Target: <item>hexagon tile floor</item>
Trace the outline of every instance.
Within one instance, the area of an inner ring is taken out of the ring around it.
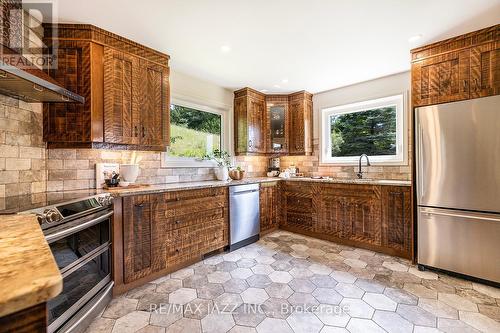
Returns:
[[[412,332],[416,333],[445,332],[500,332],[500,289],[495,288],[427,271],[421,273],[409,261],[369,251],[336,244],[282,231],[277,231],[246,247],[230,253],[215,256],[135,289],[113,300],[99,318],[92,323],[87,332],[133,332],[154,333],[180,332],[193,333],[200,332],[231,333],[254,332],[262,333],[301,332]]]

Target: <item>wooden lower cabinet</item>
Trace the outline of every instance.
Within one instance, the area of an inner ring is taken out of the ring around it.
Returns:
[[[377,245],[381,245],[381,204],[380,187],[368,185],[336,184],[324,184],[320,186],[319,196],[320,200],[320,207],[319,211],[320,217],[316,226],[315,231],[334,235],[354,241],[367,243]]]
[[[262,236],[277,229],[279,225],[281,210],[281,187],[280,182],[276,181],[277,182],[261,183],[260,186],[260,235]]]
[[[118,260],[116,252],[123,248],[123,267],[114,264],[115,269],[123,269],[123,279],[114,279],[120,293],[125,291],[160,274],[175,270],[199,260],[206,254],[228,246],[228,189],[224,187],[205,189],[178,191],[156,194],[125,196],[122,202],[121,214],[116,215],[116,210],[120,203],[115,206],[115,224],[122,220],[122,239],[114,241],[115,253],[115,260]],[[120,238],[120,232],[114,232],[115,238]],[[115,273],[115,277],[121,275]]]
[[[201,260],[205,254],[225,248],[229,242],[229,226],[228,187],[178,191],[155,194],[128,196],[115,201],[114,239],[115,277],[116,290],[120,293],[167,273]],[[260,183],[260,220],[261,236],[279,228],[315,237],[403,257],[411,258],[413,246],[412,239],[411,188],[402,186],[345,184],[337,184],[302,181],[279,181]],[[118,261],[123,261],[122,267]]]
[[[308,232],[314,231],[317,210],[313,207],[316,202],[313,198],[313,190],[318,187],[310,183],[300,182],[285,182],[283,186],[283,216],[281,226],[290,227],[298,230],[302,230]]]
[[[337,242],[382,252],[411,259],[413,246],[412,241],[411,198],[411,188],[385,185],[335,184],[298,182],[294,181],[283,183],[283,219],[280,225],[283,229]]]
[[[166,268],[165,243],[164,239],[163,224],[152,218],[153,212],[152,213],[151,195],[137,195],[123,198],[123,215],[124,273],[124,282],[129,283],[143,277]]]
[[[413,249],[413,238],[411,202],[411,188],[402,186],[382,186],[382,236],[383,234],[382,243],[383,246],[394,250],[399,256],[411,256]]]
[[[47,307],[45,302],[0,318],[0,333],[43,333],[47,332]]]

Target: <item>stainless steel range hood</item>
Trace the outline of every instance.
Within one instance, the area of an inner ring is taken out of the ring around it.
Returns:
[[[17,67],[7,64],[0,60],[0,94],[7,95],[30,103],[39,102],[74,103],[84,103],[85,99],[81,96],[70,91],[60,86],[57,82],[44,72],[34,66],[30,66],[26,68]],[[20,57],[20,55],[15,56]]]

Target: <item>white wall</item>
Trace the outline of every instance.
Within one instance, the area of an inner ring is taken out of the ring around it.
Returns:
[[[320,134],[320,110],[325,108],[363,101],[404,93],[409,97],[410,85],[410,71],[402,73],[380,78],[341,88],[318,93],[313,95],[313,109],[314,107],[313,120],[314,125],[313,130],[314,139],[318,139]],[[407,110],[407,115],[409,108],[409,99],[408,97]]]
[[[198,104],[204,104],[211,107],[223,110],[232,110],[233,102],[233,92],[229,90],[209,82],[201,80],[192,76],[171,70],[170,81],[172,98],[179,99]]]

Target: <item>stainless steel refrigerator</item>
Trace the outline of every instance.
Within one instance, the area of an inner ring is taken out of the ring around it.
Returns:
[[[416,147],[418,223],[418,264],[446,270],[494,282],[500,284],[500,95],[464,101],[416,108]]]

